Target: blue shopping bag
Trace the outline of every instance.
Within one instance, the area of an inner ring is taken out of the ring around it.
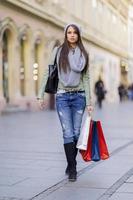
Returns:
[[[95,121],[93,121],[92,132],[93,132],[92,135],[92,150],[91,154],[92,158],[92,161],[99,161],[100,159],[100,153],[99,148],[100,150],[99,145],[98,133],[97,126],[97,122]]]

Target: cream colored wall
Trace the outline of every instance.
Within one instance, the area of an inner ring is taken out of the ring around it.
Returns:
[[[116,102],[119,100],[117,88],[118,88],[121,77],[120,70],[120,58],[117,56],[102,49],[97,47],[97,48],[93,45],[91,45],[89,49],[90,57],[90,65],[91,77],[92,81],[91,86],[92,92],[94,92],[94,88],[95,82],[99,79],[99,75],[101,77],[104,83],[105,87],[107,91],[106,100],[109,102]]]
[[[92,0],[84,0],[84,2],[80,0],[74,1],[76,0],[72,1],[68,0],[67,2],[63,0],[53,0],[49,1],[41,1],[44,2],[40,5],[44,7],[44,11],[46,7],[46,5],[50,8],[45,11],[51,13],[52,13],[53,17],[56,17],[60,22],[61,20],[64,24],[66,21],[69,22],[70,17],[72,22],[73,21],[77,22],[81,24],[84,32],[88,33],[86,36],[89,41],[90,38],[94,42],[96,41],[93,38],[95,32],[97,40],[99,40],[99,44],[102,46],[100,42],[101,38],[105,37],[104,38],[107,42],[106,47],[109,48],[109,45],[113,52],[115,48],[116,50],[115,53],[119,50],[119,54],[121,54],[121,56],[127,56],[126,52],[128,47],[127,40],[128,35],[127,24],[127,19],[122,16],[121,15],[118,11],[109,4],[107,0],[101,1],[102,0],[97,0],[97,7],[93,8],[92,4]],[[113,15],[117,16],[116,17],[116,22],[117,23],[113,22]],[[65,15],[63,15],[63,8],[65,11]],[[58,15],[58,12],[60,12],[60,15]],[[34,3],[36,2],[38,1],[34,1]],[[116,48],[116,44],[117,46],[117,50]],[[121,5],[122,7],[122,2]],[[125,48],[125,53],[124,51]]]
[[[130,83],[133,83],[133,5],[131,6],[130,7],[129,13],[128,28],[128,35],[129,33],[128,37],[128,41],[129,53],[130,54],[129,59],[129,69],[128,78]]]
[[[21,3],[21,6],[27,9],[28,11],[31,6],[32,5],[32,12],[37,14],[38,15],[53,21],[56,24],[61,27],[66,23],[73,21],[77,22],[82,25],[83,29],[84,32],[88,34],[84,35],[88,40],[94,41],[93,42],[102,46],[103,41],[100,40],[104,37],[105,42],[104,46],[114,52],[119,54],[121,56],[127,56],[127,50],[128,46],[127,41],[128,34],[127,29],[127,19],[118,12],[117,8],[116,6],[116,10],[109,2],[109,0],[97,0],[97,7],[93,8],[92,4],[92,0],[84,0],[84,2],[81,0],[73,0],[75,1],[67,0],[69,1],[63,0],[43,0],[41,1],[33,0],[31,5],[31,1],[26,0],[22,0],[27,4]],[[127,2],[126,4],[122,3],[124,1],[120,0],[119,0],[121,8],[121,11],[124,7],[127,12],[128,7],[127,6]],[[112,16],[113,12],[116,16],[117,20],[116,24],[112,22]],[[96,35],[96,38],[93,36]],[[15,1],[16,4],[17,0]],[[36,3],[39,2],[41,3]],[[117,49],[116,47],[117,44]]]

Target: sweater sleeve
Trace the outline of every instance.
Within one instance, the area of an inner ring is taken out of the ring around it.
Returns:
[[[48,68],[49,67],[45,68],[43,76],[41,83],[41,84],[38,94],[37,99],[44,99],[45,87],[48,77]]]
[[[91,96],[90,81],[90,71],[89,66],[87,70],[87,71],[83,73],[83,83],[85,91],[86,101],[86,106],[91,105],[92,102],[90,101],[92,101]]]
[[[44,71],[43,78],[42,79],[40,88],[38,94],[37,99],[44,99],[45,92],[45,88],[48,77],[49,70],[48,66],[47,66]],[[49,61],[50,64],[54,64],[54,62],[56,54],[58,47],[55,47],[53,50],[50,58]]]

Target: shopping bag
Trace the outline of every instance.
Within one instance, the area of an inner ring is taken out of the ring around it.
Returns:
[[[76,148],[77,147],[79,149],[86,150],[87,148],[88,139],[90,126],[90,124],[91,118],[88,114],[83,125],[81,131],[77,144]]]
[[[100,156],[102,160],[107,159],[109,156],[109,154],[107,146],[104,135],[103,130],[101,124],[101,122],[99,121],[97,121],[97,126],[98,132],[99,142],[100,152]]]
[[[87,149],[85,150],[79,150],[79,151],[81,154],[84,161],[91,161],[92,147],[92,132],[93,122],[91,119],[90,124],[89,132],[87,142]]]
[[[100,152],[99,139],[98,135],[97,122],[95,121],[93,121],[92,134],[93,132],[92,139],[92,147],[91,156],[91,160],[95,161],[99,161],[100,159]]]
[[[102,122],[98,121],[91,120],[90,125],[89,134],[88,138],[87,149],[85,150],[80,150],[80,152],[84,161],[98,161],[102,159],[103,160],[109,158],[109,154],[106,142],[104,136],[102,128],[101,123]]]

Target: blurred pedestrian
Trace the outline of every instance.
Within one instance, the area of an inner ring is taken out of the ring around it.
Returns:
[[[133,100],[133,82],[128,88],[128,98],[129,100]]]
[[[106,91],[104,85],[104,84],[101,78],[99,76],[99,80],[95,83],[95,92],[97,99],[97,101],[99,108],[102,108],[102,103],[105,98]]]
[[[125,98],[126,94],[126,90],[124,84],[121,83],[118,88],[118,92],[120,100],[121,103]]]
[[[52,55],[55,55],[57,51],[57,59],[58,73],[59,79],[58,88],[56,96],[56,106],[58,114],[61,124],[63,133],[64,145],[65,155],[66,153],[67,164],[66,173],[68,176],[69,181],[76,181],[77,176],[76,163],[77,150],[76,146],[80,133],[81,124],[83,115],[85,108],[87,108],[88,112],[92,112],[93,108],[91,104],[90,90],[89,83],[90,85],[89,74],[88,64],[89,65],[88,59],[88,55],[83,45],[81,38],[81,31],[80,27],[76,24],[72,23],[67,25],[64,30],[64,40],[63,44],[59,47],[55,48]],[[44,92],[47,78],[45,75],[38,95],[40,107],[44,108],[46,104],[46,100],[43,100]]]

